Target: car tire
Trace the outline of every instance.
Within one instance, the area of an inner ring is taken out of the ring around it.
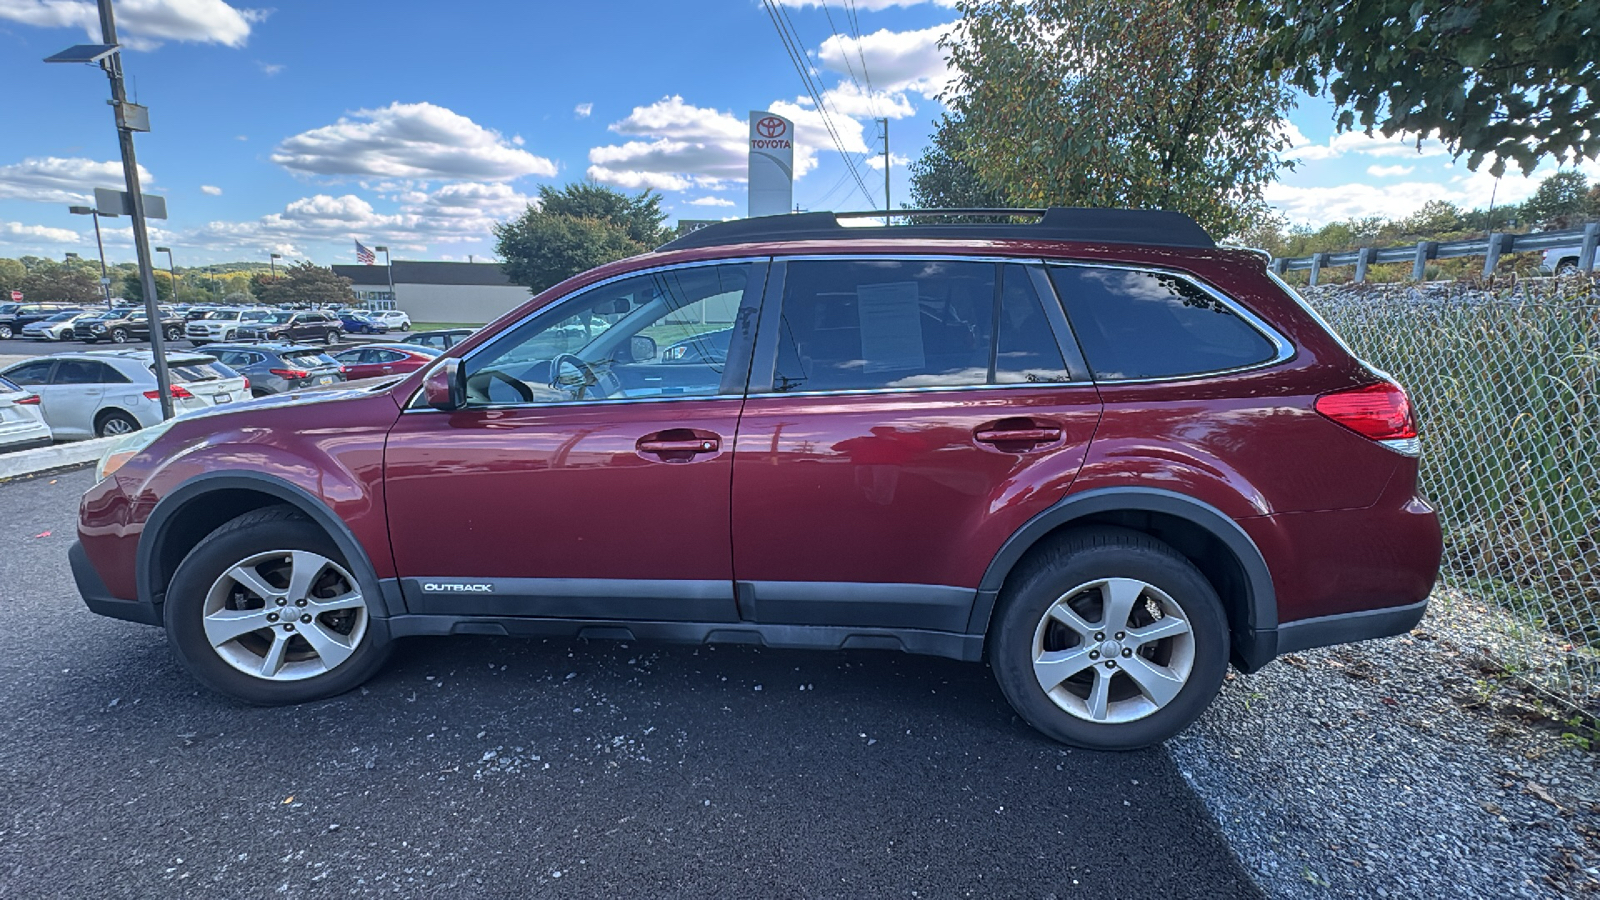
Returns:
[[[1577,262],[1574,260],[1568,259],[1560,262],[1556,267],[1555,273],[1558,277],[1572,275],[1578,273],[1579,269]]]
[[[990,635],[988,656],[1000,688],[1018,715],[1045,735],[1067,744],[1096,750],[1130,750],[1155,745],[1182,731],[1204,711],[1220,689],[1229,662],[1228,624],[1215,588],[1191,562],[1168,545],[1140,532],[1108,526],[1074,530],[1035,549],[1008,575]]]
[[[176,341],[182,339],[184,334],[183,329],[176,327],[171,327],[165,330],[165,338],[169,341]]]
[[[8,325],[0,324],[0,340],[8,340],[14,337],[14,333],[12,326]]]
[[[120,410],[106,410],[97,416],[95,422],[95,432],[98,437],[107,437],[118,436],[131,433],[142,428],[139,422],[130,414]]]
[[[234,331],[227,331],[224,336],[224,341],[229,342],[236,340],[237,333]]]
[[[278,506],[249,512],[228,522],[200,541],[178,567],[166,592],[163,615],[170,643],[180,663],[202,684],[219,693],[257,706],[307,703],[347,692],[369,679],[386,661],[390,644],[383,621],[375,616],[336,544],[325,531],[292,507]],[[288,595],[295,565],[315,567],[309,589],[300,597]],[[239,573],[262,591],[247,587],[231,573]],[[242,631],[243,626],[260,622],[261,628]],[[325,609],[316,611],[319,598]]]
[[[332,345],[338,343],[340,336],[340,332],[333,330],[329,330],[325,336],[325,343],[328,345]]]
[[[118,328],[112,329],[109,333],[109,337],[112,343],[120,344],[129,342],[129,333],[124,329]]]

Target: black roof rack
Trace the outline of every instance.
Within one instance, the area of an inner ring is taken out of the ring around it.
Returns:
[[[1156,244],[1166,246],[1208,248],[1217,246],[1210,235],[1188,215],[1170,211],[1096,208],[986,209],[950,209],[894,210],[893,218],[962,218],[991,217],[1004,220],[1030,216],[1039,218],[1035,223],[1006,222],[893,225],[881,228],[844,226],[839,220],[850,218],[883,218],[883,211],[805,213],[732,220],[702,227],[662,245],[659,250],[666,251],[771,241],[825,240],[851,239],[872,240],[889,238],[1053,240],[1106,243]]]

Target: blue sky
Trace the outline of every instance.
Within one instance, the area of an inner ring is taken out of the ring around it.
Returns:
[[[153,131],[136,138],[148,192],[166,196],[171,219],[155,223],[155,242],[174,246],[180,265],[259,259],[272,252],[323,264],[354,261],[353,239],[390,246],[397,259],[482,259],[492,253],[491,223],[520,212],[539,186],[592,177],[620,188],[658,188],[673,219],[743,215],[746,114],[767,108],[796,118],[799,135],[795,200],[806,209],[880,208],[883,179],[877,116],[889,116],[895,205],[908,198],[904,163],[925,145],[947,74],[937,41],[958,16],[947,0],[782,0],[834,117],[840,143],[858,166],[871,198],[856,188],[760,1],[570,3],[304,0],[269,9],[215,0],[119,0],[117,7],[131,89],[150,110]],[[0,256],[93,254],[89,219],[66,212],[92,188],[122,186],[105,76],[93,67],[42,64],[42,57],[99,35],[93,4],[82,0],[0,0],[0,174]],[[1315,224],[1355,215],[1403,216],[1431,198],[1485,206],[1495,179],[1453,161],[1440,145],[1332,134],[1332,110],[1319,98],[1305,98],[1289,119],[1300,165],[1268,194],[1291,221]],[[1497,203],[1524,199],[1553,164],[1529,179],[1514,171],[1499,182]],[[126,219],[103,220],[112,261],[133,258]]]

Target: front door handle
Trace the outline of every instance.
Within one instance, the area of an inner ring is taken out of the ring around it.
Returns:
[[[717,453],[721,448],[720,435],[695,429],[675,428],[646,435],[637,440],[636,448],[640,455],[650,457],[669,462],[686,462],[700,455]]]

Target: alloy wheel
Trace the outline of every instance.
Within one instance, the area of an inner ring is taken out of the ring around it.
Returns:
[[[273,550],[252,555],[225,570],[208,590],[201,617],[205,635],[214,652],[233,668],[260,679],[278,682],[303,680],[327,673],[345,662],[359,648],[368,628],[368,608],[354,577],[342,566],[325,556],[305,550]]]
[[[1119,723],[1139,720],[1172,703],[1187,682],[1195,663],[1195,638],[1187,615],[1177,600],[1149,583],[1131,578],[1107,578],[1085,583],[1061,595],[1046,611],[1034,631],[1032,667],[1036,680],[1053,703],[1075,717],[1097,723]]]

